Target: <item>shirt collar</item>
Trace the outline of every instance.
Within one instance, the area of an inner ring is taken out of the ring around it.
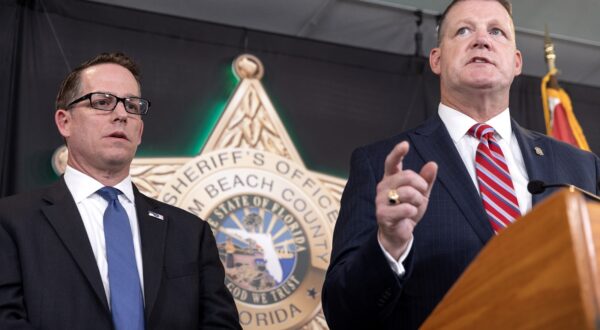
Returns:
[[[442,121],[446,127],[453,141],[457,143],[461,138],[465,136],[470,128],[477,123],[474,119],[457,110],[440,103],[438,109],[438,113]],[[485,122],[487,124],[493,127],[500,139],[505,139],[509,144],[511,140],[510,138],[512,134],[512,128],[509,108],[507,108],[499,114]]]
[[[95,193],[104,186],[103,184],[91,177],[67,165],[64,175],[64,180],[76,203],[78,203],[86,199]],[[113,187],[119,189],[128,200],[129,202],[133,203],[134,199],[133,188],[131,178],[128,174],[126,178]]]

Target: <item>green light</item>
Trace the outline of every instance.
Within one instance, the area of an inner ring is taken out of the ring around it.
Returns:
[[[227,72],[226,87],[228,99],[219,101],[212,107],[208,111],[204,119],[198,126],[198,135],[196,139],[196,143],[192,147],[191,154],[196,155],[200,153],[206,143],[229,102],[229,98],[234,95],[234,91],[240,81],[233,71],[232,66]]]
[[[198,135],[196,139],[196,144],[191,147],[192,154],[196,155],[200,153],[210,136],[228,103],[228,101],[219,101],[213,108],[209,110],[207,115],[202,122],[198,127]]]

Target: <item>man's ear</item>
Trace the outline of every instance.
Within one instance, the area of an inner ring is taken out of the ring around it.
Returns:
[[[55,113],[55,123],[59,131],[59,132],[65,139],[70,136],[71,123],[72,119],[71,116],[71,112],[68,111],[64,109],[58,109]]]
[[[142,120],[140,120],[141,123],[139,131],[138,135],[139,134],[138,145],[138,147],[140,143],[141,144],[143,132],[144,125],[144,121]]]
[[[441,70],[440,66],[441,50],[439,47],[435,47],[437,48],[433,48],[430,52],[429,59],[430,66],[432,71],[433,72],[438,75],[440,74]]]
[[[518,50],[516,50],[515,57],[515,76],[517,76],[521,74],[522,70],[522,55],[520,51]]]

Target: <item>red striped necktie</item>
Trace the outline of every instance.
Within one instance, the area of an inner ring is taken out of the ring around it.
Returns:
[[[469,129],[468,133],[478,139],[480,142],[477,148],[475,159],[475,164],[476,172],[481,198],[493,229],[497,233],[506,227],[521,215],[518,202],[509,169],[502,151],[494,136],[495,129],[486,124],[476,124]]]

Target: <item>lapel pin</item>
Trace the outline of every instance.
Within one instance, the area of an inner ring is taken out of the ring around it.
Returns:
[[[152,217],[154,217],[160,220],[164,220],[164,216],[158,213],[152,212],[153,211],[148,211],[148,215]]]
[[[539,147],[537,146],[533,148],[535,149],[535,151],[538,156],[544,156],[543,150]]]

